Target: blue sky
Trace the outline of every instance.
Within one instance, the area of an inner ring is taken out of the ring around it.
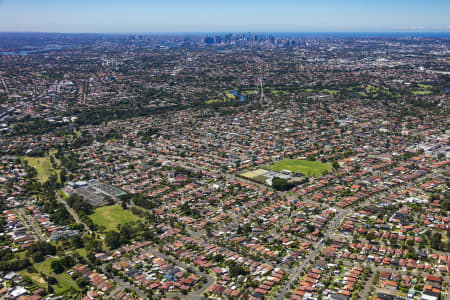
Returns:
[[[74,32],[248,32],[294,32],[347,31],[428,32],[433,31],[450,32],[450,0],[297,0],[167,0],[120,0],[0,0],[0,31]]]

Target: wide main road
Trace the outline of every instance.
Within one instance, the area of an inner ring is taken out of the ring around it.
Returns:
[[[40,230],[35,224],[32,218],[26,213],[25,213],[23,208],[19,208],[18,212],[19,212],[24,219],[28,226],[31,227],[31,228],[39,239],[39,240],[44,241],[49,241],[48,238],[44,237]]]
[[[279,291],[279,292],[275,298],[276,300],[280,300],[284,299],[287,293],[290,289],[291,284],[296,280],[297,280],[300,275],[311,263],[321,250],[322,246],[322,240],[312,243],[311,250],[307,256],[302,260],[301,264],[290,271],[290,278]],[[333,235],[335,229],[339,226],[341,222],[346,216],[352,212],[351,210],[342,210],[337,212],[337,213],[328,225],[328,228],[324,234],[325,238]]]
[[[0,79],[2,82],[2,84],[4,87],[6,94],[9,95],[9,90],[7,86],[5,80],[4,82],[4,78],[0,75]]]
[[[286,295],[289,291],[291,285],[311,263],[320,252],[323,245],[321,241],[317,241],[312,244],[311,250],[298,266],[290,270],[290,276],[288,280],[279,291],[275,299],[280,300],[285,299]],[[414,185],[414,183],[428,177],[432,177],[443,171],[448,170],[448,166],[447,168],[435,170],[431,173],[426,174],[409,182],[405,182],[388,190],[373,194],[357,204],[360,208],[366,206],[371,202],[385,196],[389,193],[394,193],[409,186]],[[349,207],[345,209],[336,208],[336,214],[330,221],[323,235],[326,237],[332,237],[344,218],[353,212],[355,208]],[[266,189],[273,190],[273,189],[264,185],[253,182],[237,176],[234,174],[219,173],[222,175],[231,180],[236,180]],[[286,199],[293,197],[293,196],[285,192],[276,192],[281,195]],[[309,203],[313,203],[317,204],[318,202],[313,201],[308,197],[303,197],[302,201]],[[196,166],[192,167],[198,171],[203,171]],[[329,204],[322,204],[322,206],[329,207]],[[182,166],[184,164],[178,164]]]
[[[290,289],[291,284],[298,278],[300,274],[313,260],[320,251],[323,244],[319,241],[312,244],[312,249],[310,254],[304,259],[302,263],[291,271],[291,276],[289,280],[285,283],[283,287],[279,292],[275,299],[279,300],[283,300]],[[332,218],[324,235],[326,237],[332,237],[335,231],[339,226],[344,218],[355,211],[352,207],[345,209],[337,209],[337,212],[333,219]],[[412,186],[414,183],[424,179],[424,178],[431,177],[435,176],[443,171],[448,171],[449,168],[445,168],[444,170],[436,170],[431,173],[425,175],[417,178],[411,182],[406,182],[397,186],[387,192],[397,192],[401,189],[407,188],[408,186]],[[367,205],[371,202],[385,195],[386,191],[381,193],[377,193],[372,195],[362,202],[359,202],[358,205],[362,207]]]

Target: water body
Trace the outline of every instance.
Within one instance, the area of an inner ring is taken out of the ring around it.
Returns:
[[[69,46],[63,46],[53,45],[55,46],[50,46],[40,49],[20,50],[16,51],[0,52],[1,55],[22,55],[22,56],[30,54],[46,52],[51,51],[60,50],[64,48],[71,47]]]
[[[236,90],[235,91],[231,91],[230,93],[235,96],[239,97],[240,101],[243,102],[246,100],[246,97],[237,93],[239,92]]]

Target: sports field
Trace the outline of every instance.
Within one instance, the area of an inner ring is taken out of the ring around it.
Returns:
[[[269,172],[268,171],[263,169],[256,169],[258,170],[251,171],[241,174],[241,176],[252,179],[265,174]]]
[[[117,205],[107,206],[97,208],[93,214],[89,216],[96,225],[103,226],[105,227],[107,231],[112,230],[117,230],[117,226],[120,224],[124,224],[130,222],[141,219],[135,215],[129,210],[124,210],[121,206],[116,204]]]
[[[323,163],[318,161],[314,161],[289,159],[290,160],[283,160],[267,166],[268,169],[276,171],[288,170],[296,173],[300,172],[306,176],[310,176],[315,177],[321,176],[325,171],[329,171],[332,169],[332,165],[329,163]]]

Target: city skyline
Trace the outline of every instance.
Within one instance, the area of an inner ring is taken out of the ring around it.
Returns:
[[[45,0],[37,2],[26,0],[0,1],[0,32],[56,32],[79,33],[154,33],[177,32],[340,32],[450,32],[450,2],[438,0],[428,1],[378,1],[374,3],[367,1],[344,1],[324,0],[316,2],[283,0],[278,2],[270,1],[228,1],[224,3],[216,3],[200,0],[187,2],[176,0],[162,2],[134,0],[126,2],[120,1],[87,1],[83,0],[70,3],[52,0]]]

